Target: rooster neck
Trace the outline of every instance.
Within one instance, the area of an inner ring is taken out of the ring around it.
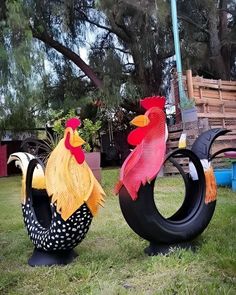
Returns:
[[[157,133],[155,133],[157,136],[158,134],[158,133],[163,132],[162,128],[163,129],[165,125],[165,113],[160,109],[156,107],[154,107],[147,111],[145,114],[149,119],[150,121],[149,125],[147,127],[147,136],[149,133],[153,133],[153,140],[155,136],[154,133],[154,131],[155,129]]]
[[[65,140],[64,143],[66,148],[70,150],[71,148],[70,141],[69,143],[70,137],[70,132],[67,132],[65,136]]]

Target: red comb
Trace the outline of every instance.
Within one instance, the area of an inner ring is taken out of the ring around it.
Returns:
[[[154,96],[152,97],[148,97],[141,100],[140,99],[140,104],[143,108],[147,110],[153,107],[157,107],[163,110],[165,105],[166,100],[164,96]]]
[[[70,118],[72,119],[68,119],[66,122],[66,127],[72,127],[70,128],[75,129],[81,125],[81,121],[77,118]]]

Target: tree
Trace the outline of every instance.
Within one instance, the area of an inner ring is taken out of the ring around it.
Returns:
[[[1,99],[0,104],[0,136],[6,129],[14,131],[19,131],[25,129],[35,128],[41,120],[46,122],[47,118],[47,115],[45,111],[44,99],[40,87],[33,87],[22,85],[22,89],[18,90],[18,95],[10,94],[4,96],[4,103]]]
[[[207,1],[179,1],[179,9],[180,13],[179,18],[181,22],[182,46],[183,57],[188,67],[192,67],[195,73],[201,74],[207,77],[211,78],[228,80],[236,77],[235,69],[236,49],[236,0],[223,0],[217,1],[215,0]]]
[[[77,15],[81,11],[85,13],[94,6],[94,1],[88,0],[74,1],[76,0],[62,1],[63,0],[54,1],[50,0],[44,1],[36,0],[38,1],[29,1],[31,10],[30,13],[30,28],[31,28],[33,37],[43,42],[47,46],[51,47],[71,61],[82,71],[89,77],[96,87],[101,88],[102,86],[102,81],[85,61],[76,53],[82,41],[83,31],[83,20]],[[73,43],[77,43],[75,47]]]
[[[122,106],[136,108],[136,103],[132,103],[126,90],[121,96],[121,89],[133,88],[136,97],[148,96],[155,94],[163,94],[163,84],[167,61],[174,56],[172,29],[170,14],[170,5],[168,1],[160,0],[113,0],[33,0],[3,0],[0,4],[0,37],[1,41],[0,52],[0,89],[2,97],[14,100],[23,93],[23,89],[31,89],[30,83],[34,80],[35,85],[43,80],[44,88],[44,98],[47,108],[56,106],[67,105],[71,100],[75,106],[78,99],[93,94],[95,98],[105,97],[107,101],[111,100],[118,102],[118,98],[122,97]],[[236,10],[235,0],[187,1],[178,1],[178,8],[181,36],[181,47],[185,68],[191,67],[194,72],[209,77],[227,79],[235,77],[235,52]],[[89,51],[89,59],[84,61],[79,54],[80,47],[86,46]],[[45,70],[44,61],[46,57],[54,68],[49,72],[50,78]],[[87,43],[87,37],[96,35],[95,41]],[[100,93],[96,93],[95,89],[101,89]]]
[[[102,96],[115,98],[119,96],[120,85],[128,80],[138,86],[141,95],[147,95],[159,91],[161,83],[162,62],[157,59],[155,53],[155,45],[150,36],[150,46],[145,46],[143,35],[151,25],[155,25],[154,20],[149,21],[147,12],[143,12],[129,4],[117,2],[115,7],[117,15],[115,22],[105,16],[104,12],[109,12],[105,6],[100,10],[95,9],[94,1],[56,1],[6,0],[1,2],[2,36],[2,51],[5,55],[6,66],[1,72],[7,82],[3,90],[8,91],[9,87],[21,91],[19,85],[23,82],[27,84],[32,76],[32,70],[36,74],[43,72],[42,78],[46,87],[47,97],[53,107],[53,100],[49,97],[52,93],[54,97],[58,89],[57,105],[60,106],[60,100],[64,105],[66,98],[65,93],[68,89],[68,79],[72,78],[75,83],[81,86],[89,83],[79,83],[74,79],[75,75],[70,62],[66,62],[65,58],[73,63],[89,77],[97,88],[103,87]],[[96,45],[92,47],[91,64],[95,65],[94,69],[83,61],[76,52],[85,40],[85,29],[88,24],[93,28],[99,28],[98,41],[100,48],[96,50]],[[37,56],[46,48],[47,57],[54,65],[58,78],[56,82],[46,78],[43,69],[44,54],[38,61]],[[130,45],[126,47],[127,38],[120,39],[121,50],[117,52],[115,45],[119,36],[119,23],[125,21],[128,29],[129,24],[128,17],[131,21],[133,28],[127,35],[134,34],[134,38],[130,38]],[[129,65],[125,64],[120,54],[121,51],[132,59]],[[102,57],[97,65],[94,59],[96,55]],[[105,44],[110,36],[109,48],[100,45]],[[156,62],[148,61],[152,54]],[[61,53],[63,57],[58,56],[55,52]],[[12,74],[11,67],[16,68]],[[1,89],[5,98],[6,93]],[[137,21],[140,16],[142,21]],[[16,74],[19,78],[15,80]],[[35,42],[38,40],[44,43]],[[14,79],[9,79],[9,75]],[[20,82],[15,84],[16,80]]]
[[[33,47],[31,33],[27,26],[28,25],[18,6],[11,2],[2,1],[0,8],[0,33],[0,92],[0,123],[1,131],[5,129],[21,129],[35,127],[37,123],[37,120],[43,116],[42,107],[44,103],[39,86],[41,83],[42,65],[43,59],[38,46]],[[12,14],[8,15],[8,8],[12,10]]]
[[[108,48],[112,48],[127,58],[128,62],[123,64],[123,72],[127,75],[126,79],[131,77],[133,82],[139,89],[140,95],[145,96],[160,93],[161,89],[163,74],[163,70],[166,59],[173,55],[172,37],[166,10],[168,4],[164,1],[157,1],[159,4],[159,10],[155,9],[155,1],[116,1],[102,0],[99,7],[106,15],[105,21],[107,28],[106,34],[99,38],[100,44],[98,41],[96,46],[102,50]],[[113,36],[112,45],[110,40]],[[120,46],[114,46],[115,43]],[[160,42],[161,39],[166,41]]]
[[[1,129],[6,128],[19,128],[32,127],[37,124],[35,114],[37,114],[37,120],[41,117],[39,112],[34,112],[27,101],[31,100],[32,105],[38,104],[38,109],[42,110],[42,106],[46,110],[50,107],[64,107],[68,103],[67,111],[73,104],[74,99],[71,89],[74,88],[74,94],[77,90],[77,98],[85,93],[85,87],[89,84],[87,80],[76,79],[75,71],[70,61],[79,64],[81,69],[85,71],[87,76],[91,78],[99,88],[102,82],[93,73],[90,67],[85,64],[70,48],[72,41],[76,39],[72,27],[68,25],[64,31],[68,38],[63,38],[60,36],[59,25],[63,26],[63,22],[67,22],[67,12],[72,9],[69,2],[65,13],[63,9],[64,1],[48,1],[50,5],[43,8],[47,1],[5,0],[0,3],[0,37],[1,41],[0,48],[0,102],[1,106],[0,115],[0,119]],[[46,57],[55,64],[53,75],[50,77],[46,75],[44,61]],[[63,57],[55,53],[51,48],[55,48],[59,52],[66,53]],[[31,99],[32,93],[37,91],[39,99]],[[60,3],[60,7],[55,6]],[[57,37],[59,41],[53,39]],[[69,58],[65,59],[69,53]],[[81,1],[77,2],[82,5]],[[57,99],[55,104],[55,96]]]

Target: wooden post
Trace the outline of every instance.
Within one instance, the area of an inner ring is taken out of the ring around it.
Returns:
[[[176,124],[180,123],[182,121],[181,118],[181,111],[179,107],[180,101],[179,91],[178,86],[178,78],[176,73],[177,72],[173,73],[173,78],[171,83],[172,83],[173,94],[175,99],[175,111],[176,109],[175,120]]]
[[[191,70],[186,70],[186,77],[187,83],[188,97],[191,99],[193,99],[194,95],[193,87],[192,72]]]
[[[209,119],[207,118],[199,118],[199,127],[198,125],[199,130],[199,134],[200,134],[210,129],[209,123]]]

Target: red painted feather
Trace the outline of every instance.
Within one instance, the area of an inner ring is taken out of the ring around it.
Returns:
[[[126,188],[130,195],[133,200],[137,199],[137,193],[142,183],[144,185],[149,181],[153,180],[158,173],[164,161],[165,153],[166,149],[165,134],[165,114],[159,107],[151,107],[146,113],[146,114],[150,120],[149,126],[141,127],[135,130],[141,130],[145,128],[146,134],[142,133],[143,139],[136,147],[123,164],[121,169],[120,180]],[[141,136],[140,134],[140,138],[136,142],[140,142]],[[149,107],[150,105],[148,101]]]
[[[148,97],[142,100],[140,100],[140,104],[144,109],[148,110],[153,107],[158,107],[163,110],[165,105],[166,100],[165,97],[161,96],[163,97],[158,96],[154,96],[152,97]]]
[[[77,118],[71,118],[72,119],[68,119],[66,122],[66,128],[69,127],[70,127],[74,130],[78,128],[81,124],[81,121]]]

